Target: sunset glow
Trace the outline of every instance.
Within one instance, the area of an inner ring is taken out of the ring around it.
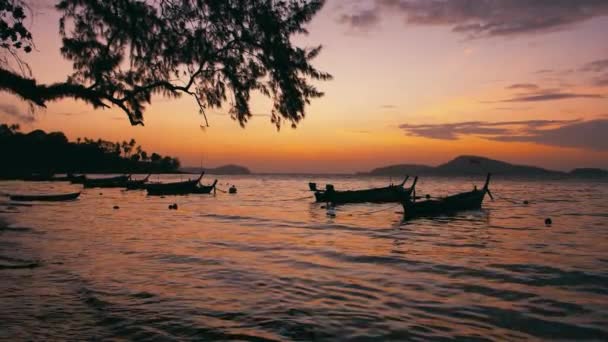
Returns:
[[[135,138],[145,149],[179,157],[183,166],[215,166],[231,163],[244,165],[256,172],[349,173],[395,163],[439,164],[463,153],[563,170],[580,166],[608,168],[608,146],[598,138],[608,133],[608,45],[604,42],[608,28],[608,12],[603,8],[584,18],[574,18],[554,27],[512,33],[460,32],[454,28],[464,23],[454,19],[429,23],[408,19],[405,10],[390,7],[390,1],[329,1],[308,26],[310,34],[293,38],[302,46],[322,44],[324,49],[314,63],[317,68],[333,75],[333,81],[317,83],[326,96],[312,101],[304,120],[294,130],[285,124],[278,132],[269,120],[270,103],[259,94],[250,101],[255,115],[243,129],[222,110],[209,110],[210,128],[200,129],[203,121],[193,100],[155,98],[145,113],[145,127],[133,127],[119,109],[96,110],[84,103],[68,100],[52,103],[44,110],[36,110],[33,118],[29,117],[27,104],[5,93],[0,93],[0,122],[18,123],[26,130],[64,131],[71,140],[81,137],[119,141]],[[41,4],[31,24],[36,50],[26,58],[39,82],[63,81],[71,72],[71,65],[59,53],[58,14],[51,7]],[[454,136],[445,136],[445,125],[467,122],[496,123],[511,121],[530,122],[539,120],[560,120],[556,125],[538,127],[529,122],[518,128],[525,137],[507,139],[499,132],[487,134],[474,130],[456,132]],[[556,134],[572,134],[560,143],[547,137],[546,130],[561,128]],[[423,132],[403,128],[404,126],[434,125]],[[567,128],[581,122],[586,125]]]

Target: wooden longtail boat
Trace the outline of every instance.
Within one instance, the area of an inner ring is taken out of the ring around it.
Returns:
[[[21,177],[21,180],[26,181],[33,181],[37,182],[46,181],[50,181],[54,178],[52,173],[35,173],[33,174],[32,174]]]
[[[158,196],[163,195],[184,195],[192,193],[195,189],[205,173],[203,171],[197,179],[180,182],[166,183],[149,183],[145,184],[145,188],[147,191],[148,195]]]
[[[315,198],[317,202],[325,202],[335,204],[360,203],[370,202],[373,203],[379,203],[402,202],[409,199],[417,181],[417,177],[416,177],[412,186],[408,188],[403,187],[410,176],[407,176],[402,183],[395,185],[390,185],[386,187],[366,189],[359,190],[337,191],[334,188],[332,184],[327,184],[325,190],[318,190],[315,183],[309,183],[309,187],[311,191],[314,191]]]
[[[126,189],[129,190],[141,190],[145,189],[145,186],[151,174],[148,174],[144,179],[138,180],[129,179],[126,184]]]
[[[75,193],[62,194],[44,195],[9,195],[10,200],[17,201],[67,201],[74,200],[78,198],[81,192],[77,192]]]
[[[84,175],[76,176],[72,173],[68,173],[64,176],[53,176],[50,180],[50,181],[57,182],[65,181],[73,183],[78,183],[82,184],[84,181],[85,177]]]
[[[213,183],[210,185],[205,185],[199,184],[196,186],[192,192],[192,193],[197,194],[210,194],[212,190],[214,190],[217,183],[217,179],[215,179]]]
[[[60,176],[55,176],[50,179],[50,181],[56,182],[67,181],[71,181],[71,177],[68,175],[62,177]]]
[[[475,187],[474,190],[453,195],[437,199],[430,199],[421,201],[417,201],[415,196],[403,202],[404,212],[405,218],[428,217],[455,213],[461,211],[481,209],[481,206],[486,193],[487,193],[493,201],[493,197],[488,187],[489,185],[491,174],[488,174],[483,188],[480,190]]]
[[[79,175],[68,174],[67,177],[70,183],[75,184],[84,184],[85,180],[87,179],[85,175],[84,174],[80,175]]]
[[[93,179],[86,177],[83,184],[85,188],[107,188],[122,187],[126,187],[127,184],[131,176],[129,175],[123,175],[121,176],[106,178]]]

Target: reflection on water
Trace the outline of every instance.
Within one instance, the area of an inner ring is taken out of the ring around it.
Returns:
[[[340,206],[335,217],[328,217],[307,191],[308,177],[251,176],[243,177],[220,177],[220,188],[227,189],[226,180],[236,184],[240,193],[173,197],[147,197],[144,192],[113,189],[85,189],[79,200],[66,203],[34,203],[30,206],[0,204],[0,219],[9,224],[0,229],[0,266],[37,264],[29,268],[0,267],[0,339],[185,339],[288,340],[409,339],[452,338],[509,340],[533,338],[608,339],[608,183],[561,181],[532,182],[496,179],[491,186],[493,194],[520,202],[527,199],[531,205],[515,204],[502,200],[484,202],[484,209],[451,217],[415,220],[402,224],[402,206],[393,204]],[[444,195],[470,189],[482,179],[425,179],[419,182],[419,194]],[[69,192],[79,187],[63,183],[1,182],[0,192],[37,192],[52,187],[55,192]],[[315,180],[333,182],[338,189],[384,185],[387,179],[346,177]],[[170,203],[178,203],[179,211],[166,209]],[[554,219],[551,227],[544,226],[546,216]],[[163,176],[167,181],[181,176]]]

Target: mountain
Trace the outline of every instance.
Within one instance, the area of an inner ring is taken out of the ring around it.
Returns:
[[[531,166],[511,164],[506,162],[491,159],[483,157],[466,155],[460,156],[444,164],[440,165],[435,168],[435,173],[442,175],[470,175],[490,172],[496,174],[514,176],[529,176],[564,175],[563,172],[549,170],[537,167]]]
[[[370,175],[393,176],[413,175],[424,176],[430,175],[445,176],[474,175],[484,174],[488,172],[503,176],[564,176],[568,174],[558,171],[554,171],[532,166],[520,165],[513,164],[478,156],[464,155],[456,158],[448,162],[435,167],[423,165],[409,164],[392,165],[374,169],[366,174]]]
[[[428,174],[433,172],[434,168],[430,166],[414,164],[398,164],[384,167],[376,168],[368,173],[374,175],[391,176],[415,175]]]
[[[608,170],[606,170],[595,168],[578,168],[573,170],[569,173],[571,176],[583,178],[601,178],[608,177]]]
[[[200,173],[203,169],[207,173],[211,174],[220,175],[240,175],[251,174],[251,172],[247,167],[232,164],[228,164],[214,168],[187,167],[181,169],[181,170],[192,173]]]

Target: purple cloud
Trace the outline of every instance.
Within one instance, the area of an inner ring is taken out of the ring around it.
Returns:
[[[511,142],[531,142],[546,145],[564,147],[581,148],[602,151],[608,151],[608,119],[584,120],[538,120],[495,122],[476,121],[440,124],[423,124],[419,125],[403,124],[399,126],[407,135],[442,140],[456,140],[466,136],[474,136],[494,141]]]
[[[343,15],[340,21],[359,28],[367,28],[376,24],[380,21],[380,17],[385,14],[397,14],[402,16],[407,24],[420,25],[450,26],[453,32],[464,34],[471,38],[506,36],[561,30],[575,24],[583,22],[592,18],[608,15],[608,2],[604,0],[536,0],[532,1],[518,0],[402,0],[374,0],[374,8]]]

